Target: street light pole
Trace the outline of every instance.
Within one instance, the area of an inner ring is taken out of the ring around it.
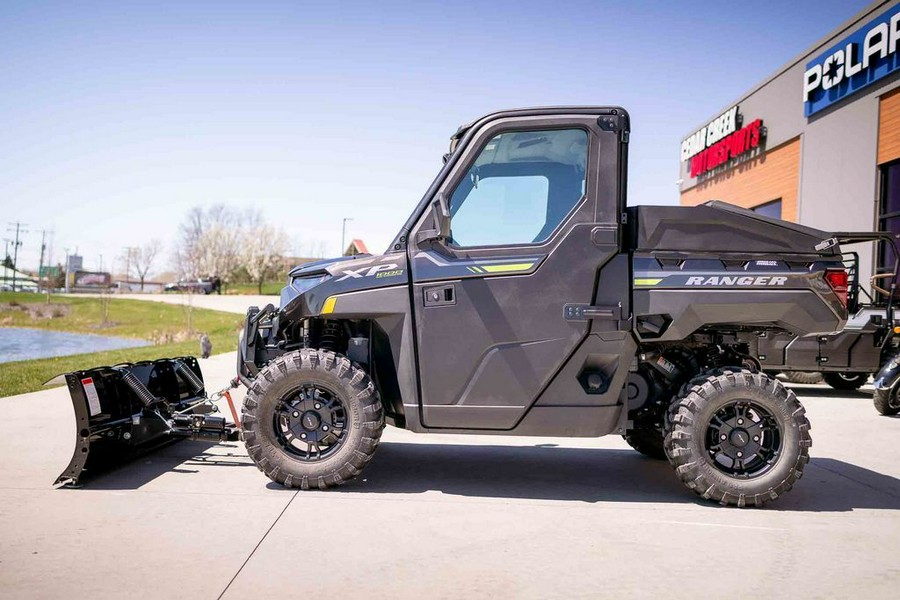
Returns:
[[[342,230],[341,253],[342,256],[346,250],[345,240],[346,230],[346,225],[348,221],[352,221],[354,218],[342,218]]]

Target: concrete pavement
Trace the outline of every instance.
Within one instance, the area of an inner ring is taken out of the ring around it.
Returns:
[[[161,302],[171,304],[185,305],[190,304],[195,307],[245,314],[248,307],[253,305],[262,307],[269,303],[278,306],[279,296],[239,295],[223,295],[213,294],[209,295],[197,294],[161,293],[159,294],[113,294],[111,298]],[[98,294],[78,294],[82,296],[98,297]]]
[[[900,444],[900,419],[878,417],[867,394],[840,394],[822,386],[796,386],[813,422],[813,459],[794,491],[764,509],[730,509],[704,503],[681,486],[667,464],[641,457],[616,437],[589,440],[412,434],[388,427],[373,463],[357,481],[335,491],[299,493],[273,485],[249,462],[241,443],[214,445],[183,441],[92,481],[82,489],[54,489],[50,484],[67,463],[74,444],[74,423],[66,390],[58,389],[0,399],[5,428],[0,444],[0,590],[2,597],[171,597],[224,598],[322,596],[379,598],[663,596],[682,599],[724,594],[742,597],[895,597],[900,575],[895,556],[900,550],[900,470],[894,449]],[[210,389],[223,386],[233,372],[233,353],[201,361]]]

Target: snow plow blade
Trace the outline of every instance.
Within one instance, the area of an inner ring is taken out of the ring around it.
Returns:
[[[46,383],[52,383],[64,378],[70,394],[76,419],[76,441],[74,453],[68,466],[56,480],[56,484],[78,485],[81,481],[158,447],[185,438],[221,441],[235,438],[236,429],[223,418],[209,413],[217,411],[215,404],[208,399],[198,361],[192,357],[180,357],[94,368],[66,373]]]

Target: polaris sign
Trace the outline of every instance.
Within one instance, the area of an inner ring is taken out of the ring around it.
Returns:
[[[867,24],[807,64],[803,79],[803,99],[805,116],[809,117],[833,104],[892,73],[899,68],[898,47],[900,40],[900,7],[895,6]]]

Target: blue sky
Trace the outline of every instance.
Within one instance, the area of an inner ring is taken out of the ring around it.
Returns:
[[[629,203],[676,204],[680,140],[686,133],[862,8],[867,3],[829,0],[778,2],[543,2],[499,0],[485,3],[357,2],[2,2],[0,9],[0,198],[4,222],[20,220],[29,224],[19,264],[37,266],[41,228],[54,230],[54,260],[77,247],[89,268],[108,265],[126,247],[160,237],[168,251],[158,270],[166,269],[177,226],[191,206],[223,202],[238,207],[255,206],[290,234],[296,254],[339,253],[342,217],[353,217],[347,232],[366,241],[372,251],[382,251],[438,170],[450,136],[460,124],[494,109],[549,104],[620,104],[632,113]]]

